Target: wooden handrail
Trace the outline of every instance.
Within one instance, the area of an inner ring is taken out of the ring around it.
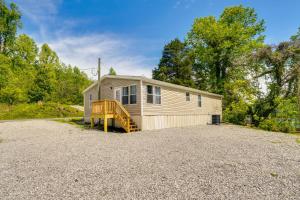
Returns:
[[[115,100],[114,99],[115,102],[122,110],[129,118],[130,116],[130,114],[129,113],[119,101]]]
[[[107,115],[113,115],[113,117],[119,120],[124,129],[128,132],[130,132],[130,115],[129,113],[124,107],[121,103],[116,100],[109,100],[105,99],[103,100],[97,100],[92,102],[92,109],[91,116],[96,118],[97,116],[101,116],[105,118],[106,118]]]

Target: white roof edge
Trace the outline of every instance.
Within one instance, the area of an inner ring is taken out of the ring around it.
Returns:
[[[138,80],[141,80],[141,76],[133,76],[117,75],[105,75],[100,78],[100,82],[107,78],[122,79]],[[94,87],[98,84],[98,81],[94,81],[94,83],[93,83],[84,90],[83,91],[82,93],[84,93],[88,91]]]
[[[151,79],[144,76],[135,76],[117,75],[105,75],[101,77],[100,82],[107,78],[120,79],[138,80],[142,80],[146,82],[150,83],[167,87],[175,88],[179,89],[193,92],[198,93],[214,96],[223,98],[223,95],[221,95],[213,93],[188,87],[170,83],[162,81]],[[95,81],[95,82],[83,91],[82,93],[84,93],[91,89],[98,84],[98,81]]]
[[[163,86],[167,87],[174,88],[187,91],[203,94],[219,97],[223,98],[223,95],[215,94],[216,93],[211,93],[206,91],[200,90],[193,88],[188,87],[179,85],[166,82],[157,80],[151,79],[144,77],[143,81],[147,82]]]
[[[82,94],[86,93],[88,91],[94,87],[94,86],[98,84],[98,81],[94,81],[94,83],[92,83],[92,84],[82,91]]]

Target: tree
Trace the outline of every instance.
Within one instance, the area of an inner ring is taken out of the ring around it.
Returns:
[[[57,85],[55,86],[55,90],[51,100],[55,101],[68,104],[82,104],[83,102],[82,91],[91,84],[91,81],[87,78],[86,74],[80,71],[78,67],[67,66],[63,63],[60,68],[57,71],[56,77],[57,79]]]
[[[288,42],[282,42],[278,45],[271,46],[267,46],[259,50],[255,55],[261,63],[264,68],[263,72],[256,76],[256,78],[265,76],[268,81],[267,85],[268,87],[268,92],[265,98],[261,99],[257,105],[255,109],[256,113],[260,118],[264,118],[268,117],[271,113],[275,112],[280,102],[278,99],[282,98],[286,99],[288,98],[295,97],[298,93],[298,85],[300,65],[300,43],[299,43],[292,40]]]
[[[196,71],[199,76],[206,75],[210,77],[201,81],[208,81],[204,85],[207,85],[207,90],[221,94],[224,94],[224,84],[233,77],[229,77],[228,74],[235,75],[242,77],[242,75],[230,72],[236,70],[236,67],[243,66],[244,68],[247,66],[246,61],[247,55],[253,52],[258,47],[262,46],[264,37],[260,34],[264,31],[264,21],[258,19],[254,9],[241,6],[236,6],[232,7],[227,7],[218,19],[212,16],[200,18],[196,18],[191,30],[188,34],[187,41],[188,45],[194,50],[196,67],[197,67]],[[237,70],[241,73],[246,72],[243,70]]]
[[[109,75],[117,75],[116,72],[112,66],[109,70]]]
[[[22,101],[23,96],[22,95],[22,91],[18,88],[10,85],[0,90],[0,98],[1,102],[5,103],[9,105],[12,105]]]
[[[236,124],[245,124],[245,120],[248,114],[249,114],[249,110],[253,105],[255,103],[256,95],[258,92],[257,88],[251,86],[251,81],[244,79],[246,80],[238,80],[225,83],[224,87],[225,91],[225,97],[229,103],[225,108],[224,111],[224,121]]]
[[[0,92],[1,90],[1,89],[5,87],[9,82],[11,75],[11,70],[10,66],[11,62],[10,58],[2,54],[0,54]]]
[[[181,42],[180,40],[176,38],[166,45],[165,46],[158,67],[153,70],[152,75],[154,79],[168,82],[182,85],[187,86],[194,87],[195,84],[193,79],[192,60],[187,47],[185,43]]]
[[[24,34],[20,34],[16,39],[13,46],[12,47],[11,55],[9,56],[13,57],[13,66],[16,67],[24,67],[33,66],[35,63],[36,65],[36,60],[38,53],[38,48],[34,40],[28,36]]]
[[[91,82],[85,73],[80,72],[79,68],[61,64],[57,55],[47,44],[42,45],[40,52],[34,40],[25,34],[16,35],[17,31],[21,26],[21,14],[14,3],[7,5],[4,0],[0,0],[0,102],[11,104],[42,101],[54,101],[63,103],[78,104],[82,104],[83,102],[82,92]]]
[[[36,79],[34,80],[34,84],[32,88],[28,92],[30,102],[44,101],[50,98],[52,93],[54,89],[57,84],[56,75],[56,71],[59,67],[60,66],[59,59],[56,53],[46,44],[44,44],[41,49],[40,53],[39,54],[39,60],[37,65],[36,66]]]
[[[49,44],[43,44],[41,48],[41,50],[39,56],[39,64],[44,65],[51,65],[52,67],[59,66],[59,59],[56,53],[56,52],[53,51],[48,45]]]
[[[8,8],[5,1],[5,0],[0,0],[0,53],[4,53],[6,54],[8,50],[8,46],[12,45],[15,39],[17,28],[21,28],[21,14],[16,5],[17,4],[11,3]]]
[[[298,72],[295,74],[299,74],[296,77],[296,82],[298,82],[297,87],[298,92],[297,93],[298,101],[298,105],[299,115],[300,113],[300,67],[298,66]],[[289,39],[294,42],[295,46],[296,44],[299,48],[300,44],[300,26],[298,29],[298,32]],[[298,62],[300,59],[300,50],[298,47]],[[299,62],[298,64],[299,66],[300,65]]]
[[[19,80],[15,82],[15,87],[19,88],[22,92],[26,95],[34,83],[34,82],[36,75],[36,68],[37,62],[38,48],[35,43],[33,39],[28,36],[24,34],[20,34],[16,39],[14,43],[10,49],[11,49],[9,55],[11,58],[11,67],[13,74],[14,78]]]

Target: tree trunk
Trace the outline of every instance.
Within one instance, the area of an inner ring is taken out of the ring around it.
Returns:
[[[218,61],[218,63],[216,63],[216,67],[215,72],[216,80],[215,89],[214,87],[215,92],[220,91],[221,79],[221,65]]]
[[[0,53],[3,53],[4,47],[4,40],[2,36],[0,36]]]

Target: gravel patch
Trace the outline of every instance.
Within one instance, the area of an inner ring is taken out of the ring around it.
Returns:
[[[296,141],[296,136],[280,133],[274,133],[228,125],[216,126],[202,126],[139,132],[130,134],[105,133],[95,130],[84,130],[71,125],[45,120],[24,121],[0,123],[0,137],[2,141],[0,145],[0,199],[101,199],[273,199],[300,199],[300,146]]]

